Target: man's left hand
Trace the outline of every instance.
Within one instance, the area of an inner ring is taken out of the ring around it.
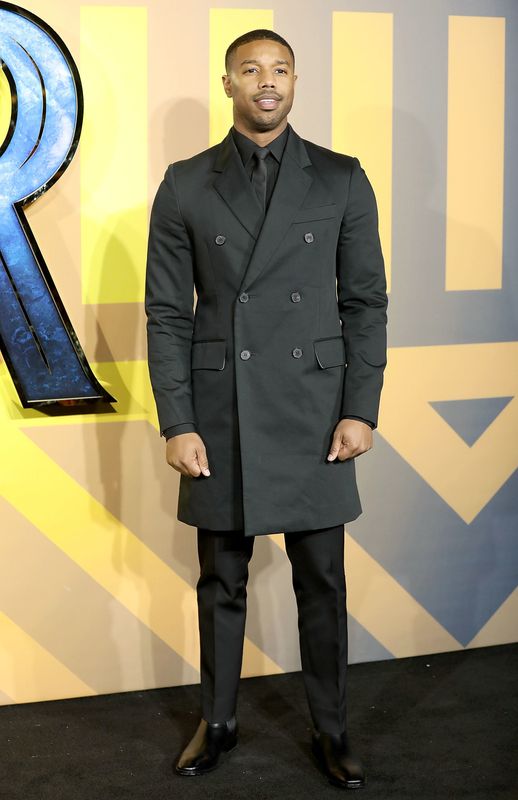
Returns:
[[[327,458],[328,461],[334,461],[337,456],[339,461],[343,461],[357,456],[371,449],[373,444],[372,428],[366,423],[359,420],[349,419],[342,419],[337,425],[333,434],[333,438],[331,448]]]

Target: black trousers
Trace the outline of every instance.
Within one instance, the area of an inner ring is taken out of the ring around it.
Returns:
[[[297,603],[300,650],[304,684],[313,724],[317,730],[338,734],[346,731],[346,673],[348,654],[346,587],[344,567],[344,525],[335,527],[284,534],[286,549],[292,568],[292,580]],[[253,552],[254,537],[244,537],[240,531],[221,532],[198,528],[198,550],[200,569],[197,592],[201,655],[201,683],[202,717],[209,722],[220,722],[230,719],[235,714],[242,661],[246,614],[248,565]]]

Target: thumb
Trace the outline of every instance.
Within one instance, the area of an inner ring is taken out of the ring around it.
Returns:
[[[332,444],[329,453],[327,457],[328,461],[334,460],[337,456],[339,452],[341,445],[341,435],[335,434],[333,438]]]
[[[209,468],[207,456],[205,446],[201,445],[196,448],[197,458],[198,464],[200,468],[202,473],[207,476],[211,475]]]

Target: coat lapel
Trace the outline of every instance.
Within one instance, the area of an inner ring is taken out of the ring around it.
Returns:
[[[311,165],[304,143],[290,126],[289,134],[272,198],[253,252],[243,277],[239,291],[250,286],[267,264],[281,243],[304,200],[312,183],[312,179],[305,168]],[[257,212],[254,205],[254,217]]]
[[[213,183],[214,187],[239,221],[253,238],[257,237],[260,228],[261,210],[257,196],[246,174],[240,157],[230,132],[221,143],[213,169],[218,174]]]

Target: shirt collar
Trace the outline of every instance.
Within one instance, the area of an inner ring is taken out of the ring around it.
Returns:
[[[252,156],[257,144],[248,137],[240,132],[233,126],[231,130],[235,145],[239,153],[244,167]],[[271,142],[269,143],[268,147],[276,160],[280,163],[289,133],[289,124],[283,132]]]

